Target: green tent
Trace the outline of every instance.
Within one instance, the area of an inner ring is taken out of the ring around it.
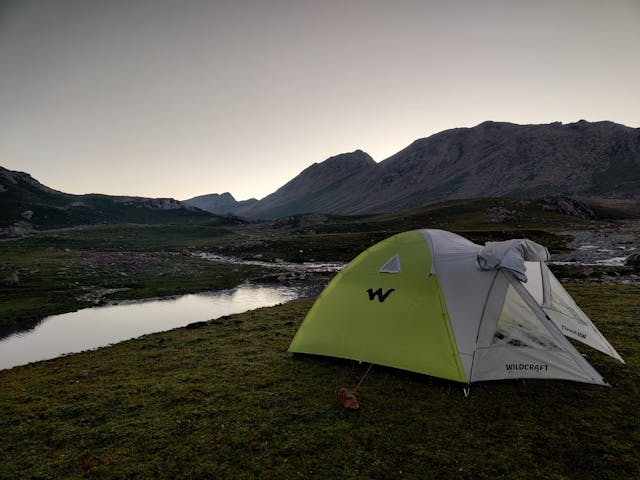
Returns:
[[[622,361],[623,360],[571,298],[543,262],[549,257],[546,248],[528,240],[515,240],[477,245],[458,235],[440,230],[415,230],[390,237],[366,250],[346,266],[326,287],[304,320],[290,346],[289,351],[345,358],[403,369],[466,383],[507,378],[548,378],[565,379],[607,385],[603,379],[564,336],[574,338]]]

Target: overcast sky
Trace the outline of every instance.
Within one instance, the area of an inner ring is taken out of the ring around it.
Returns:
[[[640,0],[433,0],[230,0],[226,1],[150,0],[0,0],[0,166],[27,172],[46,185],[72,194],[93,192],[185,199],[199,194],[230,192],[238,199],[267,196],[311,164],[340,153],[362,148],[380,162],[417,139],[448,128],[473,126],[485,120],[537,123],[609,120],[640,128]]]

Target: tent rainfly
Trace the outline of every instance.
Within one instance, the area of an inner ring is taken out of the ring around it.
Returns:
[[[323,291],[309,312],[289,347],[289,351],[338,357],[383,365],[466,383],[481,381],[520,378],[560,379],[603,385],[608,385],[601,376],[574,347],[566,337],[582,342],[624,363],[620,356],[578,306],[544,263],[549,257],[547,249],[532,241],[523,239],[488,243],[483,247],[455,234],[441,230],[424,229],[406,232],[390,237],[364,251],[344,268]]]

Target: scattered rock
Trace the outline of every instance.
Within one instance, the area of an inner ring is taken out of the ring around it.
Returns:
[[[18,221],[12,225],[5,227],[0,227],[0,237],[18,237],[25,236],[31,234],[34,230],[33,226],[30,222],[24,221]]]
[[[549,211],[558,212],[579,218],[589,220],[595,219],[596,217],[595,213],[587,205],[580,201],[564,196],[554,196],[552,197],[547,197],[543,199],[542,208],[543,211]]]
[[[488,213],[490,223],[503,223],[507,221],[514,221],[516,218],[516,212],[512,210],[507,209],[501,206],[492,207],[487,210],[487,215]]]
[[[21,213],[21,217],[30,222],[33,216],[33,211],[31,210],[26,210]]]

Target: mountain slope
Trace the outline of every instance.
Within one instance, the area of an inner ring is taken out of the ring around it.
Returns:
[[[579,122],[570,124],[518,125],[509,123],[485,122],[475,127],[449,130],[418,140],[391,157],[377,164],[362,150],[337,156],[310,167],[272,194],[247,208],[235,212],[249,217],[270,218],[305,212],[352,214],[391,212],[451,199],[491,197],[536,197],[561,194],[587,198],[640,198],[640,130],[609,122]]]
[[[353,189],[353,185],[365,181],[368,175],[375,173],[376,162],[367,154],[360,150],[350,153],[346,153],[332,157],[319,164],[315,163],[306,169],[274,193],[246,208],[241,209],[236,212],[244,216],[263,218],[272,218],[299,213],[318,212],[328,212],[348,210],[353,203],[358,201],[358,191]]]
[[[24,234],[36,229],[59,228],[87,224],[110,223],[131,223],[152,224],[198,222],[215,220],[220,218],[171,198],[120,197],[96,194],[74,195],[57,191],[43,185],[26,173],[11,171],[0,167],[0,236],[10,236]]]

